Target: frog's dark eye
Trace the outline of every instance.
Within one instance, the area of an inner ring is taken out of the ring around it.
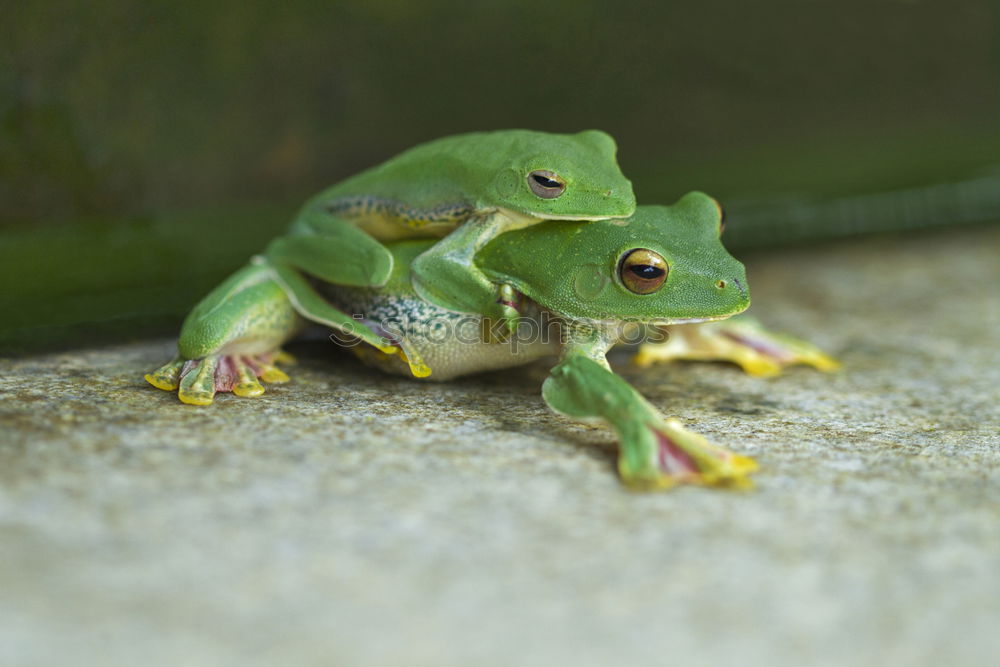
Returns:
[[[657,291],[664,283],[670,270],[663,257],[654,251],[640,248],[632,250],[624,254],[619,263],[619,276],[626,288],[637,294],[650,294]]]
[[[528,173],[527,180],[529,187],[534,194],[543,199],[553,199],[562,195],[566,188],[566,185],[562,178],[553,172],[546,170],[536,170]]]

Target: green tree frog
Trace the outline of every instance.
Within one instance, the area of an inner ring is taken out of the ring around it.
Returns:
[[[631,184],[617,165],[615,141],[603,131],[591,130],[573,134],[556,134],[524,130],[505,130],[457,135],[418,145],[383,163],[322,191],[306,203],[286,235],[277,239],[266,249],[266,258],[277,271],[276,277],[302,315],[339,327],[340,317],[327,310],[307,310],[317,302],[308,282],[290,275],[294,270],[332,283],[353,286],[382,286],[392,271],[393,255],[380,242],[423,237],[446,239],[431,246],[411,267],[414,288],[425,300],[455,311],[483,313],[508,324],[517,316],[502,285],[491,283],[470,258],[496,235],[545,220],[594,220],[628,217],[637,207]]]
[[[334,338],[367,362],[386,371],[443,381],[470,373],[516,366],[552,355],[558,360],[542,388],[542,397],[555,412],[580,420],[609,424],[620,440],[619,471],[624,483],[639,490],[665,488],[680,483],[747,486],[754,461],[716,446],[660,412],[610,369],[605,353],[618,342],[633,341],[646,329],[720,326],[722,321],[745,310],[750,302],[744,267],[721,246],[721,210],[712,198],[694,191],[670,206],[643,206],[627,219],[583,222],[547,221],[495,236],[476,251],[471,260],[488,280],[511,285],[520,315],[516,331],[504,343],[488,342],[480,333],[486,313],[467,314],[442,307],[423,297],[414,286],[413,267],[436,241],[429,239],[393,241],[384,246],[393,258],[387,279],[379,287],[320,283],[315,296],[345,314],[346,320],[334,329]],[[182,402],[209,405],[217,392],[231,391],[243,397],[263,394],[261,382],[283,382],[289,378],[274,365],[285,358],[279,347],[307,324],[275,277],[275,270],[265,262],[243,268],[204,299],[187,318],[180,337],[178,357],[145,377],[156,388],[177,392]],[[639,350],[647,362],[680,357],[710,358],[714,338],[720,343],[719,358],[747,361],[732,350],[741,346],[778,367],[797,362],[814,363],[820,354],[808,345],[788,346],[751,328],[734,337],[720,329],[666,343],[647,342]],[[687,338],[705,340],[685,348]]]

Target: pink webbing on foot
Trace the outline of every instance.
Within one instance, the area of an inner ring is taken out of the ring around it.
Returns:
[[[198,360],[188,360],[183,365],[178,378],[182,379],[192,370],[199,364]]]
[[[227,356],[223,356],[219,360],[214,379],[216,392],[227,392],[231,391],[237,379],[237,369],[231,357]]]
[[[659,431],[655,431],[658,443],[658,460],[660,469],[667,474],[682,477],[689,475],[699,475],[699,470],[694,460],[675,443],[673,439]]]
[[[258,377],[260,377],[262,370],[256,358],[252,356],[244,356],[240,358],[254,373]]]
[[[723,331],[722,335],[729,339],[746,346],[766,356],[769,356],[781,362],[789,363],[795,360],[794,355],[777,346],[760,339],[756,339],[746,336],[727,331]]]

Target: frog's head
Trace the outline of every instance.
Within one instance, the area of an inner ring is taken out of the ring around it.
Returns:
[[[635,212],[636,202],[631,183],[620,170],[616,161],[616,144],[609,135],[596,129],[573,134],[557,134],[516,130],[503,133],[504,145],[491,156],[500,166],[487,189],[488,204],[543,219],[574,220],[591,220],[627,217]]]
[[[743,265],[728,253],[721,243],[722,211],[715,200],[701,192],[690,192],[672,206],[642,206],[627,220],[579,222],[545,222],[497,236],[476,255],[476,263],[494,281],[508,283],[549,310],[569,318],[608,322],[627,321],[673,324],[722,319],[743,311],[751,304]]]

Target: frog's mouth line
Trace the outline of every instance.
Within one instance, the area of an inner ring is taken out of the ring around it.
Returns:
[[[678,325],[693,324],[723,320],[731,317],[734,315],[724,315],[722,316],[712,317],[690,318],[677,319],[677,318],[658,319],[650,320],[649,324],[662,326],[667,325]]]
[[[724,315],[710,317],[690,318],[671,318],[649,319],[635,318],[637,319],[614,319],[604,320],[589,318],[568,318],[576,321],[593,323],[598,325],[611,326],[624,323],[633,322],[639,324],[655,326],[671,326],[693,324],[724,320],[744,312],[742,310],[738,312]]]
[[[658,326],[670,326],[703,323],[728,319],[739,314],[742,310],[738,312],[719,316],[692,318],[676,318],[654,319],[646,321],[647,324]]]
[[[577,221],[601,221],[619,219],[619,217],[613,216],[590,216],[568,215],[557,215],[538,212],[528,212],[527,215],[544,220]]]

